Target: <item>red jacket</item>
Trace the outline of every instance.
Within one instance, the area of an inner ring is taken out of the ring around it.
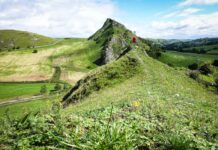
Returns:
[[[132,40],[133,43],[136,43],[136,37],[133,37]]]

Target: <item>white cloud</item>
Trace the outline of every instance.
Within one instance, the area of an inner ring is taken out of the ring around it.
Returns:
[[[4,0],[0,0],[0,29],[11,28],[23,30],[26,30],[34,32],[51,36],[59,36],[63,37],[70,36],[83,37],[87,37],[94,33],[97,29],[101,27],[106,18],[111,17],[116,17],[116,13],[118,12],[117,8],[111,0],[51,0],[47,1],[41,0],[31,0],[33,1],[25,0],[14,0],[8,1]]]
[[[145,27],[144,26],[145,30],[143,36],[149,37],[162,38],[190,38],[209,37],[214,37],[218,36],[218,11],[214,13],[201,15],[196,15],[184,18],[179,20],[173,21],[156,21],[152,22],[149,26]],[[150,29],[148,30],[146,32],[146,29]]]
[[[178,6],[183,6],[198,5],[207,5],[218,4],[218,0],[184,0],[184,1],[178,4]]]
[[[163,18],[167,18],[178,17],[184,17],[192,15],[200,11],[201,11],[201,9],[193,8],[187,8],[187,9],[180,11],[178,11],[172,12],[163,16]]]

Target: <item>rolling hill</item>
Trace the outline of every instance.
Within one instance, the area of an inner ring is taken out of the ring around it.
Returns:
[[[30,48],[36,48],[42,46],[50,45],[54,43],[56,40],[52,38],[47,37],[37,34],[24,31],[12,30],[0,30],[0,51],[13,50],[25,49]]]
[[[203,54],[207,53],[208,54],[213,54],[217,55],[218,53],[218,38],[202,38],[200,39],[191,40],[185,41],[174,41],[173,43],[167,42],[166,42],[163,44],[162,45],[163,49],[167,50],[171,50],[183,52],[201,53]]]

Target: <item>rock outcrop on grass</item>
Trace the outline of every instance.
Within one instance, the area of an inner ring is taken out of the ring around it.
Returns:
[[[119,58],[124,53],[128,53],[126,52],[132,49],[133,49],[132,38],[137,36],[133,33],[133,32],[129,30],[123,25],[114,20],[110,19],[107,19],[102,28],[98,30],[95,34],[90,37],[89,36],[89,40],[93,40],[94,41],[98,44],[100,44],[102,48],[101,55],[100,59],[95,62],[99,65],[101,65],[106,64]],[[137,44],[138,45],[147,47],[146,46],[148,45],[144,44],[138,37]]]

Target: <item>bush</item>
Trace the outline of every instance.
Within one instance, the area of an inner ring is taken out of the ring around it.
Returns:
[[[217,85],[215,85],[218,89],[218,78],[215,79],[215,84]]]
[[[35,51],[34,49],[32,53],[37,53],[39,51],[35,49]]]
[[[201,54],[205,54],[207,51],[203,48],[201,48],[200,51]]]
[[[196,80],[198,78],[199,74],[198,72],[192,72],[188,75],[193,79]]]
[[[187,67],[191,70],[197,70],[198,68],[198,64],[196,63],[194,63],[190,65]]]
[[[41,95],[42,94],[46,94],[47,93],[47,89],[46,85],[43,85],[40,90]]]
[[[201,69],[199,69],[201,73],[207,75],[212,73],[213,72],[209,64],[204,64],[204,65],[199,68]]]
[[[64,84],[63,90],[64,89],[65,90],[70,88],[71,87],[67,84]]]
[[[215,59],[213,62],[213,66],[214,66],[218,67],[218,59]]]
[[[57,83],[54,88],[54,91],[59,91],[63,88],[62,87],[61,85]]]

